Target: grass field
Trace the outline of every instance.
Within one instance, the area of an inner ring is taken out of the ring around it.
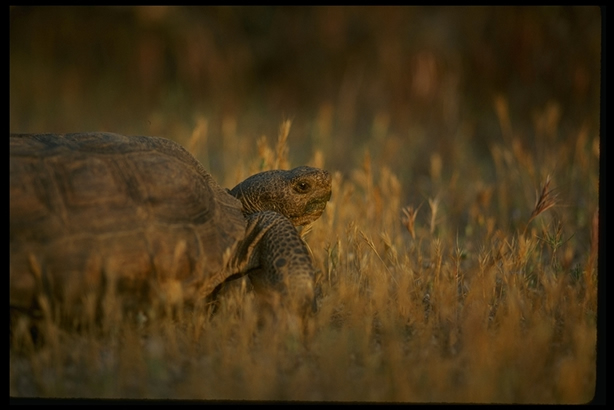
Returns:
[[[164,94],[177,99],[177,108],[161,105],[134,123],[119,115],[115,129],[103,113],[112,112],[113,100],[101,101],[104,111],[93,116],[89,102],[78,104],[87,94],[87,75],[73,72],[74,85],[64,83],[66,94],[52,110],[43,109],[57,89],[34,89],[23,80],[42,67],[34,67],[18,52],[17,27],[11,41],[11,131],[87,131],[87,127],[126,133],[152,134],[172,138],[187,147],[226,188],[261,170],[310,164],[333,172],[333,195],[322,217],[302,232],[318,270],[318,309],[301,332],[284,320],[270,321],[260,313],[256,297],[240,282],[223,296],[216,312],[202,305],[140,323],[122,319],[112,308],[102,324],[75,332],[46,321],[40,328],[46,343],[34,347],[24,322],[17,326],[10,348],[10,397],[327,401],[529,403],[585,403],[593,398],[596,382],[600,145],[598,111],[569,119],[574,104],[554,97],[535,101],[527,112],[518,109],[511,88],[479,101],[492,118],[485,136],[476,123],[464,120],[460,91],[441,90],[433,98],[457,109],[454,121],[444,108],[439,114],[456,124],[452,132],[444,127],[429,135],[429,120],[400,121],[401,109],[395,105],[386,110],[363,111],[359,103],[347,106],[346,93],[364,99],[350,72],[335,101],[315,102],[294,120],[283,121],[284,111],[260,123],[247,103],[229,115],[209,110],[206,105],[181,113],[191,102],[179,94]],[[58,120],[57,112],[65,109],[88,117]],[[355,139],[339,130],[347,126],[357,131]],[[419,110],[420,100],[412,100],[404,107]],[[31,74],[13,71],[28,66]],[[446,84],[450,76],[437,77]]]

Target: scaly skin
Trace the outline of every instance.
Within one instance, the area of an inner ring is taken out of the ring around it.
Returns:
[[[262,211],[268,210],[277,212],[287,217],[296,226],[302,226],[318,219],[324,210],[327,202],[331,195],[331,176],[327,171],[307,166],[303,166],[288,170],[276,170],[266,171],[253,175],[233,188],[229,193],[242,201],[244,214],[249,215]]]
[[[239,246],[232,271],[247,272],[255,291],[266,301],[273,305],[277,304],[274,300],[278,295],[282,304],[292,310],[303,314],[314,308],[314,281],[315,271],[307,248],[295,228],[288,219],[278,213],[271,211],[263,211],[248,216],[248,226],[245,238]]]
[[[301,166],[289,171],[279,170],[267,171],[251,176],[231,190],[231,194],[243,202],[243,211],[249,221],[244,246],[239,248],[237,262],[241,266],[241,261],[250,260],[245,266],[232,269],[241,272],[248,271],[250,280],[256,291],[266,299],[274,298],[274,291],[281,295],[283,302],[294,310],[304,312],[314,308],[314,283],[315,271],[307,248],[294,227],[305,225],[320,217],[331,195],[331,177],[327,171],[306,166]]]

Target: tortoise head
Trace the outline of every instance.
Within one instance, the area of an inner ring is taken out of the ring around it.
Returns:
[[[331,177],[329,172],[317,168],[302,166],[289,170],[274,170],[261,172],[248,178],[233,188],[230,193],[242,202],[244,214],[248,215],[267,210],[275,211],[289,218],[295,226],[302,226],[316,220],[322,214],[331,195]]]

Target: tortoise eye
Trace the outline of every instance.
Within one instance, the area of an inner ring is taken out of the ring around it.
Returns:
[[[306,182],[302,181],[300,182],[298,182],[295,186],[295,190],[300,193],[304,193],[308,191],[310,188],[310,184]]]

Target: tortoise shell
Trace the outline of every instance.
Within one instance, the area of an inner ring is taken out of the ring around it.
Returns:
[[[127,290],[136,296],[148,297],[153,283],[180,283],[184,293],[182,298],[206,295],[233,273],[224,268],[245,234],[246,222],[240,201],[219,186],[201,164],[181,146],[167,139],[152,137],[129,137],[108,133],[74,134],[10,135],[10,307],[30,309],[37,304],[37,294],[43,289],[66,303],[81,301],[85,292],[101,293],[105,283],[116,282],[119,290]]]

